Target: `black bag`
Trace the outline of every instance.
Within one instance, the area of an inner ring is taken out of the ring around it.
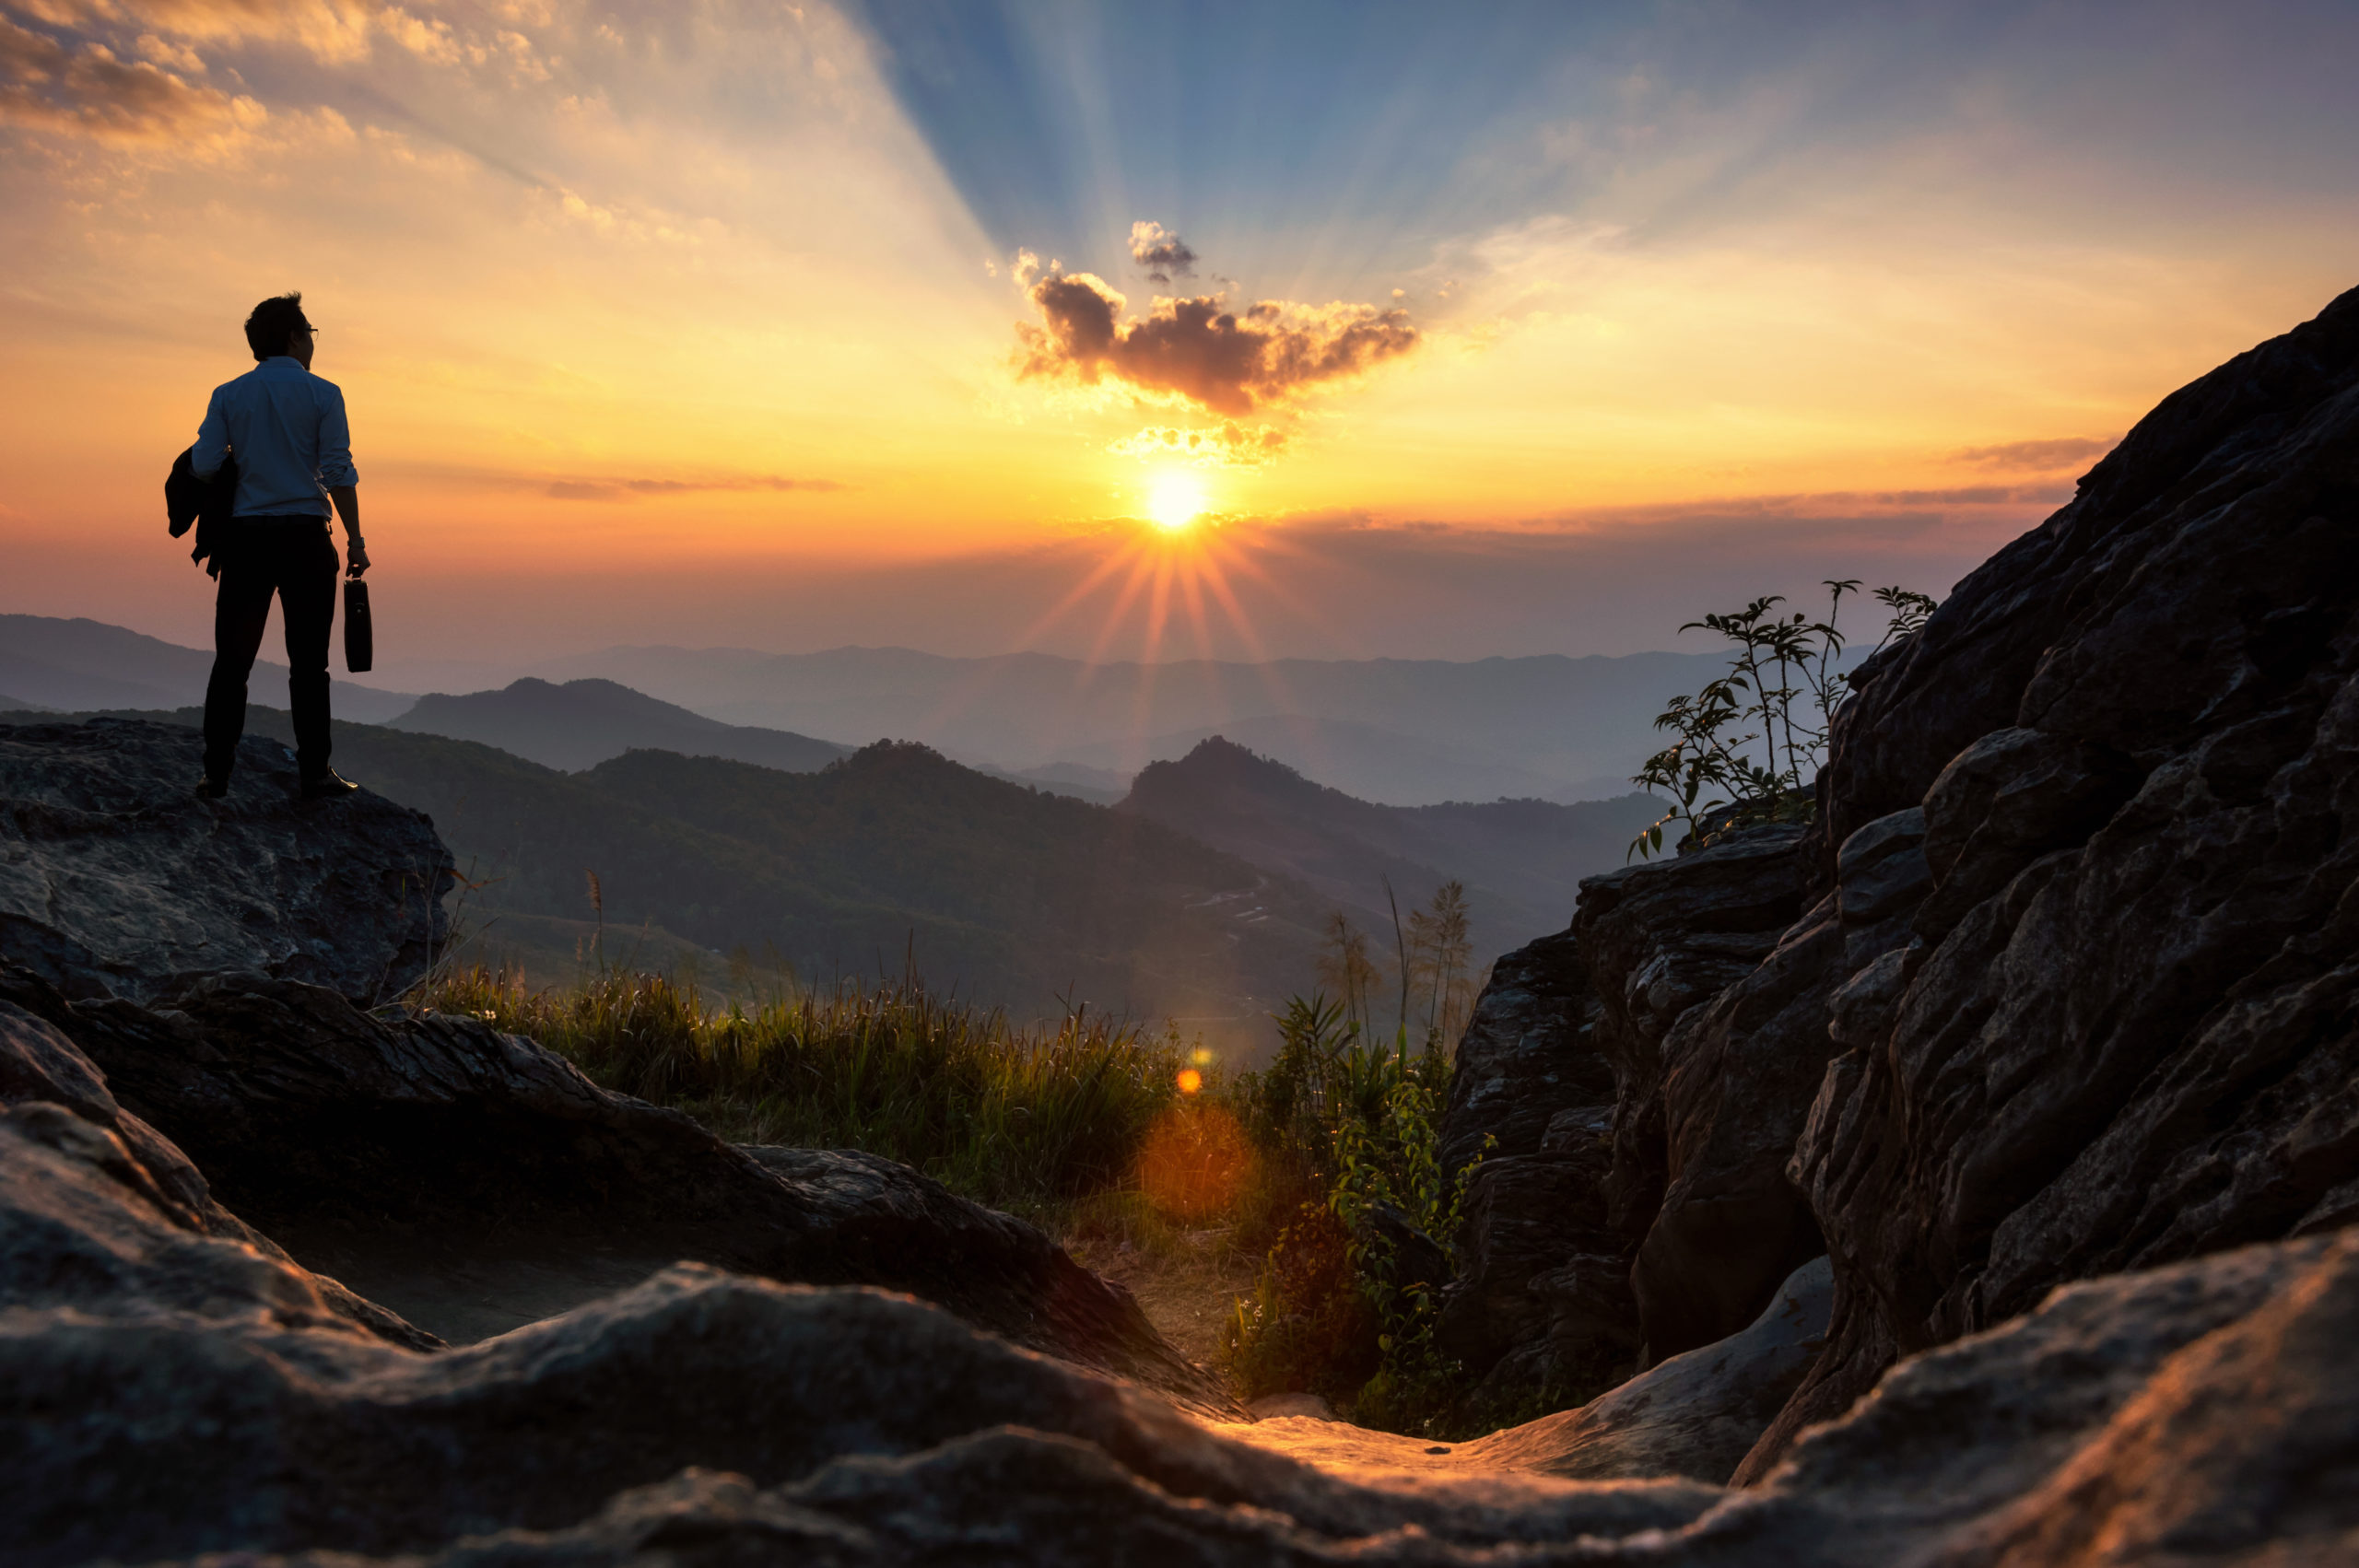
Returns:
[[[370,672],[373,659],[373,638],[368,586],[362,579],[346,578],[344,586],[345,629],[344,634],[346,661],[348,672],[355,674]]]

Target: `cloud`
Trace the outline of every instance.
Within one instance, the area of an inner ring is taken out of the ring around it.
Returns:
[[[1289,433],[1269,426],[1248,428],[1231,420],[1211,429],[1153,426],[1110,443],[1107,451],[1117,455],[1147,458],[1182,457],[1198,466],[1244,468],[1256,467],[1274,460],[1291,444]]]
[[[1157,222],[1143,220],[1133,223],[1130,252],[1133,260],[1152,282],[1168,285],[1176,277],[1191,276],[1198,256],[1176,232],[1167,230]]]
[[[1052,272],[1029,285],[1028,296],[1042,315],[1042,324],[1018,323],[1018,374],[1025,378],[1067,378],[1092,385],[1109,378],[1140,392],[1176,394],[1218,413],[1242,416],[1267,404],[1283,404],[1314,386],[1353,377],[1413,350],[1421,339],[1404,310],[1341,303],[1316,307],[1262,300],[1240,314],[1227,310],[1221,295],[1157,300],[1148,316],[1125,319],[1127,298],[1093,274]]]
[[[209,140],[252,129],[267,119],[267,112],[257,100],[194,85],[149,62],[124,63],[104,45],[89,43],[74,52],[57,41],[0,18],[0,123],[85,135],[112,144],[145,144]]]
[[[2026,440],[1964,449],[1953,454],[1954,461],[2004,471],[2049,473],[2092,462],[2111,450],[2120,438],[2071,438]]]
[[[630,500],[648,496],[663,497],[712,492],[780,491],[836,492],[850,488],[839,482],[827,479],[765,476],[749,478],[694,481],[639,478],[557,481],[547,485],[545,493],[554,499],[612,502]]]

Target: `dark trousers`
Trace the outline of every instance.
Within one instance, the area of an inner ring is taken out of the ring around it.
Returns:
[[[248,681],[262,642],[274,595],[281,605],[289,670],[289,698],[300,775],[310,780],[328,769],[331,751],[328,658],[340,560],[322,519],[232,519],[219,557],[215,634],[216,658],[206,694],[205,715],[205,772],[214,778],[229,778],[244,725]]]

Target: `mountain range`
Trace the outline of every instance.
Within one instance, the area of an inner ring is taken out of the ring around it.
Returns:
[[[1624,656],[1498,658],[1466,662],[1391,660],[1087,663],[1034,652],[964,660],[894,649],[851,648],[795,656],[722,649],[619,648],[549,661],[533,672],[547,679],[604,678],[726,721],[845,739],[883,734],[922,742],[956,757],[1022,771],[1066,762],[1128,777],[1153,761],[1175,759],[1218,732],[1364,801],[1402,805],[1528,796],[1565,801],[1624,794],[1629,774],[1661,743],[1652,722],[1669,695],[1693,690],[1726,666],[1715,653],[1645,653]]]
[[[1651,653],[1620,657],[1494,659],[1463,663],[1402,660],[1088,664],[1037,653],[960,660],[896,649],[850,648],[798,656],[722,649],[620,648],[550,660],[501,689],[424,696],[338,680],[334,692],[338,717],[478,740],[573,771],[640,745],[804,769],[874,739],[918,740],[981,771],[1110,804],[1148,763],[1179,759],[1216,733],[1362,801],[1398,805],[1520,798],[1569,802],[1615,797],[1660,738],[1651,722],[1669,695],[1694,688],[1721,667],[1717,655]],[[0,693],[18,703],[61,709],[171,708],[201,700],[211,654],[91,621],[0,615]],[[284,667],[265,662],[256,669],[252,697],[267,704],[283,689]],[[381,644],[398,624],[381,614]]]

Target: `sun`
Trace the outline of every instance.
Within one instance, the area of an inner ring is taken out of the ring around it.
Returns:
[[[1175,472],[1159,475],[1152,482],[1145,511],[1146,518],[1162,530],[1176,532],[1186,528],[1205,511],[1207,503],[1202,486],[1190,474]]]

